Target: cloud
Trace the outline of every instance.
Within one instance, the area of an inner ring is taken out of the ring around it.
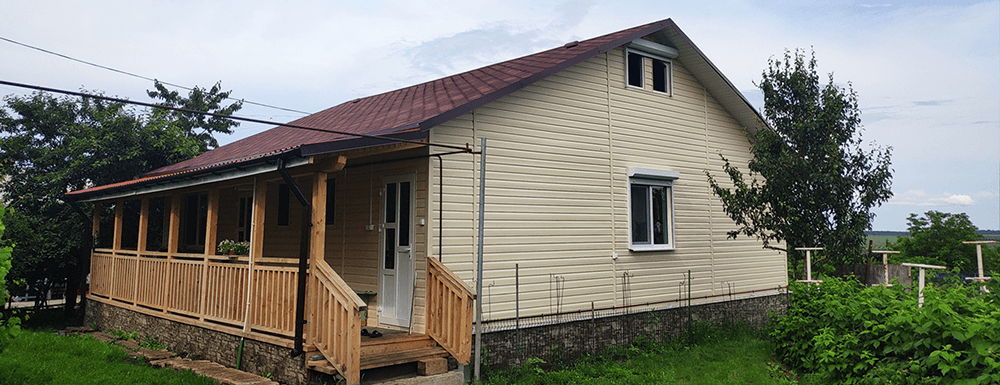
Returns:
[[[995,192],[985,191],[980,191],[975,194],[976,198],[981,198],[985,199],[992,198],[1000,197],[1000,191]]]
[[[588,0],[571,0],[553,8],[552,22],[536,27],[521,28],[513,21],[496,22],[449,36],[440,37],[402,49],[402,55],[407,58],[411,68],[421,73],[441,77],[462,72],[487,65],[556,47],[567,42],[568,34],[579,26],[594,4]]]
[[[928,101],[913,101],[914,106],[939,106],[951,103],[954,100],[930,100]]]
[[[884,3],[886,4],[860,4],[861,7],[868,8],[886,7],[890,7],[893,5],[889,3]]]
[[[915,206],[970,206],[976,204],[976,200],[969,195],[965,194],[954,194],[946,192],[936,196],[931,196],[921,190],[909,190],[904,193],[895,196],[887,203],[890,205]],[[983,196],[982,193],[991,194],[990,192],[978,192],[976,197]]]
[[[952,195],[944,199],[944,201],[951,204],[962,205],[971,205],[975,203],[971,196],[962,194]]]

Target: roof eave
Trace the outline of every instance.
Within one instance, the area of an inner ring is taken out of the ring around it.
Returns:
[[[188,172],[184,172],[154,177],[140,182],[98,189],[88,189],[71,192],[64,195],[67,199],[83,202],[101,201],[126,198],[159,193],[189,187],[233,180],[266,173],[276,171],[276,163],[278,158],[284,158],[286,162],[285,167],[289,168],[309,164],[309,158],[296,154],[297,150],[290,150],[242,162],[223,164],[213,167],[208,167]]]

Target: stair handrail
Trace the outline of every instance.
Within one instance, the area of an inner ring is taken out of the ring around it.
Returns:
[[[428,258],[427,278],[426,319],[427,334],[446,350],[461,363],[466,364],[470,362],[472,338],[473,304],[476,296],[464,281],[442,263],[432,258]]]
[[[367,305],[333,269],[323,260],[316,260],[312,267],[309,281],[310,285],[306,296],[309,321],[306,325],[306,338],[350,384],[360,383],[360,344],[361,312],[367,309]],[[341,317],[338,321],[333,317]]]

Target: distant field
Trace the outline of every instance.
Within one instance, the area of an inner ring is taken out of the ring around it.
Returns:
[[[899,236],[891,235],[868,235],[869,240],[873,241],[873,246],[877,249],[885,246],[887,241],[891,241],[892,243],[896,243]]]
[[[887,241],[894,243],[896,243],[901,235],[872,235],[870,234],[866,237],[874,242],[873,246],[877,249],[881,247],[884,247]],[[992,240],[1000,242],[1000,234],[983,234],[984,240]]]

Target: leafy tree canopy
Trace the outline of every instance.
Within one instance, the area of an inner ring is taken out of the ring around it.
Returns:
[[[0,183],[0,193],[14,213],[6,218],[9,230],[8,238],[16,244],[12,278],[27,278],[32,286],[42,284],[45,277],[51,281],[84,276],[91,245],[89,221],[84,220],[62,197],[68,191],[123,181],[160,167],[188,159],[218,145],[213,134],[228,133],[239,123],[220,118],[207,119],[192,113],[175,113],[164,109],[136,110],[123,103],[91,98],[57,97],[41,91],[27,96],[6,96],[0,112],[0,174],[5,177]],[[149,93],[161,105],[228,115],[240,109],[241,102],[222,106],[229,92],[220,92],[220,83],[208,90],[196,87],[186,98],[168,90],[157,82]]]
[[[978,266],[976,246],[971,244],[965,244],[961,242],[983,240],[983,236],[977,233],[977,228],[965,213],[953,214],[929,210],[922,217],[911,213],[907,220],[909,236],[899,238],[893,248],[901,252],[897,260],[915,263],[923,263],[946,266],[950,269],[957,268],[963,273],[973,275],[978,273]],[[1000,271],[1000,261],[995,247],[985,246],[982,251],[986,273]]]
[[[783,58],[770,59],[759,86],[764,96],[764,117],[766,124],[749,137],[753,157],[749,162],[747,175],[720,153],[728,180],[722,183],[706,170],[712,190],[721,200],[725,211],[738,227],[727,234],[733,239],[741,234],[759,239],[765,248],[780,250],[799,247],[824,247],[826,256],[837,262],[852,262],[861,258],[865,234],[874,216],[870,209],[891,198],[890,148],[875,147],[869,150],[862,147],[860,112],[855,91],[849,86],[845,89],[835,85],[832,74],[823,86],[816,71],[815,54],[808,58],[802,50],[786,51]],[[788,250],[791,265],[801,261],[803,254]]]

